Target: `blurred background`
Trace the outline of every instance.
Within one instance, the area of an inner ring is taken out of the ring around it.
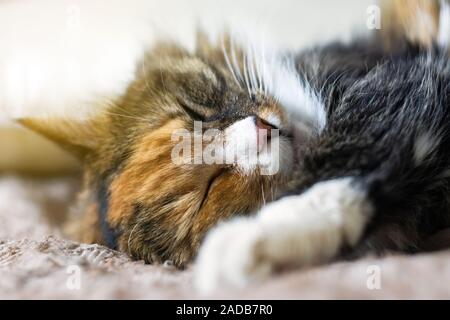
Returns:
[[[133,75],[135,65],[142,53],[158,38],[172,38],[192,49],[195,30],[199,26],[209,31],[218,31],[228,24],[237,29],[256,31],[274,46],[295,49],[323,43],[332,40],[348,40],[353,36],[367,32],[368,9],[377,0],[242,0],[238,1],[210,0],[1,0],[0,5],[0,172],[18,172],[36,174],[54,174],[69,171],[76,167],[74,160],[47,141],[15,125],[11,118],[52,115],[75,117],[86,115],[92,112],[106,99],[120,95],[126,87]]]

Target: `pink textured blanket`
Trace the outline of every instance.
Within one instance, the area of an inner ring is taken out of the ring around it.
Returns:
[[[22,298],[27,299],[47,298],[68,299],[190,299],[202,298],[195,293],[191,284],[192,270],[178,271],[169,266],[159,265],[145,265],[141,262],[131,261],[126,255],[101,246],[81,244],[64,239],[59,229],[75,192],[76,181],[68,178],[63,178],[41,181],[12,177],[0,177],[0,299]],[[266,282],[242,291],[217,292],[207,298],[260,299],[343,298],[385,298],[389,299],[406,298],[450,298],[450,251],[439,252],[410,256],[391,256],[383,258],[367,258],[353,262],[341,262],[306,270],[299,270],[275,276]]]

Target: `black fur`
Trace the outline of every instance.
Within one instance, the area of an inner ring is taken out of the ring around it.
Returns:
[[[383,53],[379,44],[375,41],[358,41],[349,45],[334,44],[326,47],[302,53],[297,58],[297,66],[300,74],[321,94],[327,110],[327,125],[318,138],[312,141],[306,154],[295,192],[301,192],[313,184],[321,181],[343,177],[354,177],[358,187],[366,190],[376,212],[367,229],[365,239],[358,250],[382,251],[386,249],[393,249],[413,252],[421,250],[427,237],[450,225],[450,168],[450,69],[450,62],[447,52],[438,48],[423,50],[411,47],[392,55]],[[418,161],[414,155],[419,139],[424,139],[426,147],[431,151]]]
[[[101,181],[97,190],[97,203],[99,207],[98,209],[101,232],[103,240],[107,246],[113,249],[117,249],[117,244],[118,234],[117,230],[111,227],[107,220],[107,216],[109,205],[109,196],[108,185],[103,181]]]

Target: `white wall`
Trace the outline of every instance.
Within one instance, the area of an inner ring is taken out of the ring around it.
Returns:
[[[376,0],[151,0],[10,0],[0,2],[0,118],[8,114],[19,116],[59,111],[65,113],[80,115],[82,110],[91,111],[102,98],[121,93],[132,76],[135,63],[147,44],[152,42],[155,37],[173,36],[191,44],[195,29],[199,21],[208,29],[217,29],[225,23],[257,29],[264,34],[266,40],[277,45],[296,48],[310,44],[319,43],[338,38],[349,39],[354,30],[359,33],[365,31],[366,8]]]

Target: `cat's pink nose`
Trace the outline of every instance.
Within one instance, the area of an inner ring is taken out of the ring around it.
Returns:
[[[271,135],[271,131],[276,128],[276,127],[263,119],[259,117],[255,116],[254,119],[256,127],[257,133],[257,138],[258,150],[261,151],[263,147],[267,144],[268,139],[270,139]]]
[[[255,123],[258,130],[266,130],[267,132],[267,136],[270,137],[271,131],[272,129],[276,129],[276,127],[272,125],[268,122],[263,119],[259,118],[260,117],[255,117]]]

